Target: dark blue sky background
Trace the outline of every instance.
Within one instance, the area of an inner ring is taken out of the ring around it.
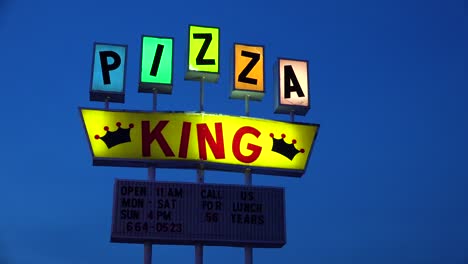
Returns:
[[[273,114],[273,83],[272,68],[277,56],[309,60],[311,109],[306,117],[297,117],[296,121],[322,124],[305,176],[294,178],[254,175],[253,184],[286,187],[287,243],[282,249],[254,249],[254,263],[390,263],[451,263],[455,264],[468,263],[468,145],[467,38],[466,1],[243,1],[149,1],[143,4],[138,1],[0,1],[0,73],[2,100],[0,106],[2,139],[0,199],[0,263],[21,264],[143,263],[143,245],[109,243],[110,234],[113,182],[115,178],[146,179],[147,169],[100,167],[93,167],[78,111],[78,106],[103,107],[101,103],[89,102],[88,96],[94,41],[129,45],[126,104],[110,104],[113,109],[151,109],[151,95],[137,93],[141,35],[171,36],[175,38],[175,66],[173,95],[159,95],[158,110],[198,111],[198,83],[184,80],[188,24],[194,24],[221,27],[221,76],[218,84],[206,84],[205,111],[243,116],[244,105],[242,100],[229,100],[230,84],[229,62],[234,42],[265,45],[267,93],[263,101],[251,103],[251,116],[286,121],[289,116]],[[153,263],[192,263],[194,250],[192,246],[154,246]],[[243,252],[240,248],[206,247],[205,263],[243,263]],[[157,169],[157,180],[195,181],[195,170]],[[210,171],[206,173],[206,182],[227,183],[243,183],[243,174]]]

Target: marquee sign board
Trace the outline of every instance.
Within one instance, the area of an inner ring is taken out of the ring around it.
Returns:
[[[127,45],[120,45],[96,43],[94,45],[94,50],[92,72],[92,77],[90,91],[90,101],[104,101],[124,103],[125,90],[125,79],[126,63]]]
[[[173,72],[173,57],[174,43],[173,38],[162,37],[142,36],[140,75],[139,92],[147,92],[152,93],[156,91],[159,93],[168,94],[172,94]]]
[[[320,125],[314,124],[281,122],[255,118],[229,116],[216,114],[175,112],[177,113],[104,110],[81,108],[82,118],[93,157],[93,165],[104,166],[118,166],[141,167],[152,166],[166,168],[200,168],[200,164],[206,169],[211,169],[235,171],[244,171],[249,168],[255,173],[301,177],[303,175]]]
[[[205,245],[277,248],[281,247],[286,243],[285,224],[285,197],[283,188],[212,184],[182,183],[116,180],[114,186],[114,200],[112,220],[111,242],[133,243],[178,244],[191,245],[201,243]]]
[[[246,95],[253,100],[260,100],[263,98],[265,90],[264,83],[264,46],[255,46],[235,43],[234,46],[234,72],[233,89],[231,92],[231,98],[240,99],[244,99]]]
[[[208,82],[217,83],[219,76],[219,69],[220,39],[220,28],[191,25],[190,24],[189,29],[188,61],[185,79],[188,80],[199,80],[203,78]]]
[[[298,115],[305,115],[310,108],[309,86],[308,75],[308,62],[302,60],[278,59],[275,72],[277,73],[275,80],[275,113],[283,113],[288,114],[292,112]]]

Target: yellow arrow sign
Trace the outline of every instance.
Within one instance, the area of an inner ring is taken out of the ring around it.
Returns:
[[[249,167],[255,173],[272,174],[290,176],[301,176],[304,172],[320,125],[314,124],[291,123],[253,118],[201,113],[178,113],[117,111],[90,109],[81,108],[82,118],[93,157],[93,164],[103,166],[119,166],[140,167],[153,166],[167,168],[197,168],[202,164],[205,169],[213,169],[235,171],[242,171]]]

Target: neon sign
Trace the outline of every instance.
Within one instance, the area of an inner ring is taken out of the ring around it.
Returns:
[[[251,168],[253,172],[257,173],[293,176],[300,176],[304,173],[318,130],[318,125],[313,124],[291,123],[254,118],[240,117],[201,113],[175,113],[153,112],[111,111],[82,108],[81,113],[88,140],[93,156],[93,164],[105,166],[128,166],[138,167],[153,166],[165,168],[198,168],[202,163],[204,168],[237,171],[243,171],[247,167]]]

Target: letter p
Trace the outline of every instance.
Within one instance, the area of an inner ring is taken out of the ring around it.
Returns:
[[[103,83],[106,85],[111,84],[110,73],[110,71],[118,69],[118,68],[121,64],[121,58],[118,53],[117,53],[113,51],[100,51],[99,54],[102,73]],[[109,62],[108,58],[112,58],[113,62],[109,64]]]

